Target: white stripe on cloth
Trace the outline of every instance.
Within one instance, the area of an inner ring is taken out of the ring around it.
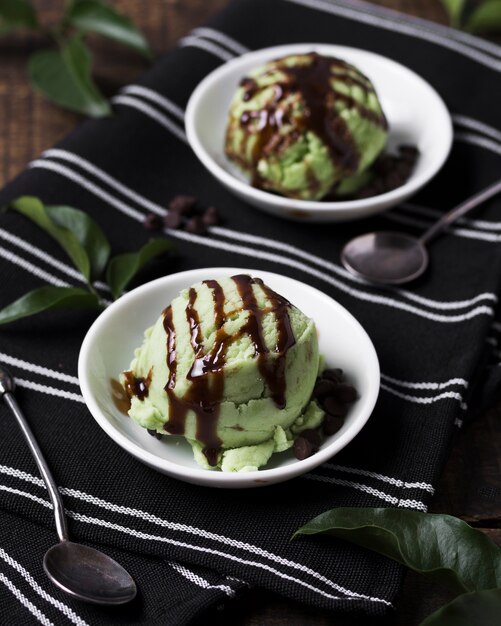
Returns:
[[[20,603],[26,607],[31,614],[35,617],[45,626],[55,626],[52,621],[49,620],[46,615],[27,598],[5,575],[0,573],[0,581],[4,583],[4,584],[17,599]]]
[[[449,37],[430,30],[422,30],[417,28],[409,22],[396,21],[374,13],[368,13],[352,8],[332,3],[326,0],[286,0],[289,2],[327,13],[338,15],[356,21],[383,29],[404,34],[436,44],[469,58],[488,68],[497,72],[501,72],[501,62],[488,55],[481,52]]]
[[[61,287],[70,287],[70,284],[45,271],[34,265],[30,262],[11,251],[4,248],[0,247],[0,257],[18,266],[37,277],[53,285]]]
[[[255,258],[259,258],[298,269],[324,281],[355,298],[368,302],[384,305],[405,311],[436,322],[453,323],[465,321],[480,315],[494,316],[493,308],[486,306],[479,306],[465,313],[456,315],[442,315],[429,312],[389,297],[364,292],[349,286],[334,278],[299,261],[280,255],[207,237],[193,234],[183,231],[165,229],[166,233],[173,237],[208,247],[220,249]],[[30,163],[30,167],[48,169],[82,186],[89,191],[138,221],[143,221],[145,215],[116,198],[71,169],[58,163],[50,161],[37,160]],[[475,297],[497,300],[495,294],[483,294]]]
[[[420,489],[428,492],[434,494],[435,490],[431,484],[423,482],[407,482],[375,472],[351,467],[338,465],[330,463],[324,463],[321,467],[345,473],[351,473],[369,477],[388,483],[400,488],[413,489]]]
[[[501,241],[501,234],[488,233],[465,229],[452,226],[446,229],[448,233],[454,236],[483,241],[493,243],[497,243]],[[390,211],[381,216],[385,219],[398,223],[422,229],[425,229],[431,226],[433,222],[412,218],[394,211]]]
[[[426,390],[440,390],[449,386],[458,385],[468,388],[468,381],[462,378],[452,378],[446,381],[438,383],[436,382],[411,382],[398,379],[382,374],[381,373],[381,378],[386,381],[396,385],[408,388]]]
[[[378,17],[385,18],[395,24],[403,24],[406,28],[408,33],[418,38],[427,38],[422,36],[422,32],[436,34],[437,38],[434,42],[450,47],[449,40],[454,40],[466,44],[475,51],[482,50],[489,53],[496,58],[501,58],[501,47],[497,44],[462,31],[413,16],[404,15],[400,12],[379,6],[360,0],[350,0],[349,4],[337,0],[337,4],[352,10],[358,6],[359,10],[372,17]],[[227,40],[231,41],[232,45],[226,44],[228,48],[239,54],[251,51],[247,47],[223,33],[214,29],[201,29],[193,29],[192,33],[210,39],[223,43]],[[488,61],[488,55],[482,55],[481,60],[485,65]],[[461,45],[457,52],[462,51],[466,48]],[[365,19],[365,22],[373,23],[373,20]],[[199,31],[212,31],[210,33]],[[378,21],[377,26],[382,26]],[[393,28],[388,26],[389,30]]]
[[[51,149],[44,152],[43,156],[48,159],[52,158],[64,160],[80,167],[89,173],[95,176],[123,195],[134,201],[148,210],[163,216],[167,213],[166,209],[142,196],[123,184],[119,181],[85,159],[65,150],[57,149]],[[142,219],[143,215],[137,211],[137,215]],[[44,161],[39,162],[44,164]]]
[[[431,22],[425,18],[421,18],[388,8],[377,6],[364,0],[349,0],[351,7],[358,5],[361,9],[368,13],[385,16],[398,22],[403,21],[418,32],[424,30],[438,33],[450,39],[454,39],[475,48],[486,51],[496,57],[501,57],[501,48],[499,45],[468,33],[459,30],[455,28],[440,24],[436,22]],[[337,0],[339,4],[347,5],[339,0]]]
[[[423,502],[414,500],[401,500],[400,498],[392,496],[370,486],[360,483],[356,483],[333,477],[312,473],[301,475],[300,478],[334,484],[341,486],[353,488],[368,494],[396,506],[407,508],[413,508],[425,512],[427,511],[427,507]]]
[[[487,306],[479,306],[463,314],[451,315],[436,314],[388,297],[364,292],[351,287],[332,277],[322,272],[293,259],[283,256],[240,245],[236,245],[211,238],[196,235],[182,231],[166,230],[170,236],[202,245],[251,257],[270,261],[298,269],[319,279],[331,285],[357,299],[402,310],[432,321],[444,323],[454,323],[466,321],[480,315],[494,316],[494,310]],[[493,298],[497,297],[492,293]]]
[[[85,621],[79,616],[68,606],[55,598],[45,591],[37,582],[26,568],[25,568],[17,561],[7,553],[4,549],[0,547],[0,557],[9,565],[21,575],[37,594],[60,611],[71,621],[78,626],[88,626],[86,621]]]
[[[112,98],[111,102],[116,105],[117,104],[134,108],[138,110],[164,127],[179,139],[186,144],[188,143],[186,135],[175,123],[145,102],[133,96],[120,95]]]
[[[489,137],[497,142],[501,143],[501,131],[479,120],[460,114],[454,114],[452,117],[454,123],[459,126],[462,126],[470,130],[476,131]]]
[[[235,590],[228,585],[221,585],[223,584],[214,585],[194,572],[176,562],[171,561],[167,561],[167,564],[185,578],[194,584],[204,589],[217,589],[223,591],[228,596],[233,598],[236,594]]]
[[[186,36],[179,40],[178,45],[181,47],[195,47],[212,54],[224,61],[232,60],[235,56],[235,54],[230,52],[218,45],[195,36]]]
[[[485,137],[469,132],[457,132],[454,136],[455,140],[470,144],[475,145],[490,151],[498,155],[501,155],[501,145],[495,141],[489,138]]]
[[[17,386],[39,392],[49,395],[71,400],[85,404],[85,400],[81,395],[63,390],[50,386],[43,385],[32,381],[16,377],[15,380]]]
[[[62,176],[67,178],[76,184],[81,186],[88,191],[118,209],[123,213],[136,220],[141,222],[144,218],[144,214],[121,201],[102,189],[98,186],[69,168],[58,163],[50,161],[36,160],[27,165],[31,168],[40,168],[49,170]]]
[[[182,530],[187,532],[191,528],[195,531],[200,530],[193,527],[189,527],[164,520],[151,513],[114,504],[87,493],[69,488],[61,487],[61,493],[101,507],[119,513],[143,519],[155,524],[164,526],[172,530]],[[343,472],[357,474],[367,476],[396,486],[400,488],[415,489],[421,489],[430,493],[434,493],[434,489],[431,484],[424,482],[407,482],[375,472],[362,469],[326,463],[321,466]],[[0,465],[0,473],[28,482],[42,488],[45,488],[43,480],[38,477],[18,469],[7,466]],[[212,535],[208,538],[214,539],[218,539],[224,542],[232,542],[228,537]],[[249,545],[250,549],[258,547]],[[240,547],[240,542],[238,542],[235,546]]]
[[[0,352],[0,362],[9,365],[23,369],[27,371],[58,380],[79,386],[78,378],[46,367],[31,363],[16,357],[7,354],[3,352]]]
[[[289,253],[309,261],[318,266],[329,270],[344,278],[363,286],[368,287],[366,281],[354,276],[338,265],[305,251],[293,245],[260,236],[240,232],[221,227],[212,227],[209,232],[226,238],[260,245]],[[165,208],[142,196],[82,157],[65,150],[53,149],[42,153],[45,158],[57,158],[68,162],[81,168],[112,187],[121,194],[147,209],[163,216],[167,213]],[[405,298],[419,303],[430,308],[444,310],[465,308],[481,300],[488,300],[497,301],[496,295],[492,293],[484,293],[467,300],[443,302],[424,297],[406,290],[398,289],[392,289],[393,292]],[[34,161],[33,164],[37,163],[41,164],[45,161]]]
[[[384,599],[357,593],[338,585],[326,577],[306,566],[283,559],[274,555],[272,560],[281,564],[294,565],[296,569],[308,574],[346,596],[335,596],[298,578],[289,575],[266,564],[241,558],[223,551],[195,545],[162,536],[148,534],[129,527],[125,527],[115,523],[81,514],[77,512],[66,509],[67,516],[84,523],[92,524],[125,533],[140,539],[161,542],[199,552],[206,552],[233,561],[265,570],[281,578],[294,582],[319,594],[332,599],[355,600],[368,600],[374,602],[380,602],[392,607],[390,602]],[[52,509],[52,503],[37,497],[29,492],[14,489],[0,484],[0,490],[24,497],[38,503],[47,508]],[[202,535],[204,531],[207,536],[216,536],[203,530],[193,534]],[[249,551],[259,555],[260,549],[254,546],[250,546],[257,549]],[[238,541],[232,540],[240,547],[248,545]],[[223,544],[229,544],[227,537]],[[66,490],[60,489],[62,494]],[[177,526],[186,526],[178,524]]]
[[[309,261],[318,266],[327,269],[344,278],[359,285],[370,288],[370,284],[358,277],[352,274],[340,266],[320,257],[314,255],[292,245],[263,237],[215,226],[210,229],[211,233],[227,238],[260,245],[289,253]],[[394,288],[389,290],[390,292],[428,307],[440,310],[446,310],[466,308],[482,300],[489,300],[497,302],[497,296],[493,293],[483,293],[467,300],[457,301],[441,301],[427,298],[406,290]]]
[[[47,508],[52,509],[53,507],[52,503],[33,494],[32,493],[13,488],[2,484],[0,484],[0,491],[2,491],[26,498],[43,506]]]
[[[204,552],[230,560],[239,563],[267,571],[272,574],[286,580],[293,582],[329,599],[338,600],[365,600],[373,602],[382,603],[388,606],[393,606],[390,602],[382,598],[357,593],[346,589],[325,578],[329,585],[335,588],[340,592],[348,595],[344,596],[335,596],[298,578],[289,575],[274,568],[267,564],[249,560],[218,550],[194,545],[160,536],[142,532],[132,528],[122,526],[114,523],[84,515],[72,511],[68,511],[69,516],[78,521],[90,524],[94,524],[124,533],[146,541],[154,541],[166,543],[179,547],[200,552]]]
[[[191,34],[204,38],[213,40],[225,46],[237,55],[241,55],[250,51],[250,49],[231,37],[221,31],[207,27],[200,27],[191,31]]]
[[[184,110],[173,102],[159,93],[149,88],[139,85],[132,84],[126,86],[120,90],[120,94],[139,96],[151,101],[161,107],[168,113],[173,115],[179,119],[180,121],[184,123]]]
[[[434,396],[427,396],[423,397],[406,394],[392,388],[382,383],[380,388],[404,400],[417,404],[431,404],[444,399],[452,399],[456,400],[460,403],[460,407],[465,411],[467,407],[461,394],[457,392],[447,391]]]
[[[2,228],[0,228],[0,238],[1,238],[29,253],[48,264],[69,276],[81,282],[86,283],[84,276],[74,268],[54,258],[44,251],[14,234],[9,232]],[[94,282],[94,286],[102,290],[110,291],[109,286],[105,283],[98,281]]]
[[[186,533],[251,553],[284,566],[307,574],[315,578],[339,591],[338,586],[321,574],[301,564],[279,556],[255,545],[240,541],[227,536],[217,534],[200,528],[163,519],[149,512],[116,504],[78,490],[64,487],[59,487],[60,491],[63,495],[75,498],[112,512],[136,518],[175,532]],[[28,482],[42,488],[46,488],[43,481],[39,478],[18,469],[0,465],[0,473]],[[345,480],[342,485],[349,487],[355,484],[359,487],[373,488],[361,483],[355,483]],[[22,496],[26,492],[6,488],[5,489]],[[392,498],[389,494],[379,491],[383,495],[383,499]],[[41,500],[42,505],[51,507],[51,503]],[[40,502],[38,497],[28,494],[30,498]]]
[[[457,223],[459,224],[463,224],[471,229],[494,231],[501,231],[501,222],[483,220],[467,218],[460,218]],[[404,203],[399,207],[409,212],[434,218],[439,218],[444,215],[444,211],[410,203]]]

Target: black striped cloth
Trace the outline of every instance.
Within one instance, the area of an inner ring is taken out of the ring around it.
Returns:
[[[140,224],[145,213],[163,212],[170,198],[179,193],[196,194],[204,204],[217,206],[226,222],[204,236],[172,232],[179,254],[142,274],[141,281],[185,269],[214,266],[251,266],[282,273],[306,281],[334,297],[360,320],[374,341],[382,367],[382,389],[375,413],[361,434],[332,461],[291,482],[257,490],[214,490],[178,482],[141,465],[109,439],[97,425],[83,403],[76,376],[79,346],[94,316],[88,313],[52,313],[17,322],[0,330],[0,361],[11,368],[18,381],[18,398],[51,465],[66,502],[73,538],[105,550],[131,571],[139,586],[138,600],[123,609],[106,610],[75,603],[50,584],[42,570],[43,554],[56,540],[48,496],[26,446],[4,405],[0,412],[0,624],[186,624],[208,607],[244,593],[249,586],[261,587],[311,605],[373,619],[392,612],[402,573],[394,564],[350,545],[324,538],[288,541],[295,529],[316,514],[336,506],[394,506],[426,511],[453,436],[467,415],[467,402],[478,408],[483,397],[475,379],[479,371],[492,396],[498,385],[494,358],[489,366],[501,326],[493,320],[499,286],[501,251],[500,201],[496,198],[432,245],[430,271],[407,289],[378,289],[352,279],[338,264],[341,244],[357,233],[392,227],[416,233],[460,200],[492,183],[500,173],[501,155],[501,111],[492,103],[501,101],[501,48],[455,31],[348,0],[236,0],[206,28],[196,29],[151,69],[137,85],[128,86],[114,99],[115,115],[110,119],[86,122],[55,149],[46,152],[0,194],[1,205],[22,194],[33,194],[52,204],[69,204],[89,212],[109,235],[115,252],[135,250],[150,237]],[[227,193],[204,169],[186,144],[182,112],[193,89],[207,73],[245,50],[301,41],[334,43],[365,48],[393,58],[417,71],[441,93],[454,116],[456,142],[444,170],[410,203],[366,221],[340,225],[298,225],[257,212]],[[8,213],[0,218],[1,306],[44,283],[80,285],[81,281],[55,243],[19,215]],[[480,397],[470,400],[476,386]]]

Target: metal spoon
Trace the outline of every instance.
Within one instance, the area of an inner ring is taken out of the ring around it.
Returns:
[[[354,274],[372,282],[386,284],[401,284],[412,281],[423,273],[428,265],[429,258],[425,245],[455,221],[501,191],[501,180],[481,192],[476,194],[445,214],[419,238],[396,232],[376,232],[358,236],[347,243],[344,247],[341,254],[341,260],[346,269]]]
[[[125,569],[108,556],[90,547],[69,541],[66,517],[62,500],[56,485],[36,440],[14,397],[15,381],[8,371],[0,366],[0,395],[15,416],[37,464],[50,496],[54,509],[57,533],[61,542],[48,550],[44,558],[44,569],[49,578],[61,589],[77,599],[100,605],[118,605],[131,601],[137,594],[135,582]]]

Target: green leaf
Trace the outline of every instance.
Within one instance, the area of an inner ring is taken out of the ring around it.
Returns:
[[[134,49],[150,59],[154,55],[145,37],[129,18],[101,0],[73,0],[64,19],[71,25],[84,32],[93,32],[102,35]]]
[[[104,233],[94,220],[86,213],[72,207],[71,206],[46,206],[45,209],[48,215],[56,224],[65,228],[73,233],[89,257],[91,278],[98,278],[104,270],[108,261],[110,253],[110,245]]]
[[[34,290],[26,294],[0,311],[0,324],[4,324],[48,310],[73,309],[79,309],[100,308],[99,301],[96,295],[90,293],[84,289],[79,288],[46,286]]]
[[[109,103],[98,90],[91,77],[91,59],[89,51],[83,42],[81,35],[76,35],[61,50],[46,50],[37,52],[31,56],[28,69],[30,80],[35,88],[41,92],[52,101],[65,108],[94,117],[101,117],[111,114],[111,109]]]
[[[447,586],[458,593],[490,589],[501,586],[501,550],[486,536],[457,518],[447,515],[429,514],[394,508],[347,508],[330,510],[313,519],[297,531],[295,535],[326,533],[375,551],[392,559]]]
[[[136,253],[128,253],[112,258],[108,266],[107,273],[107,282],[115,299],[119,297],[126,286],[143,266],[150,260],[172,250],[172,246],[171,242],[165,239],[152,239]]]
[[[30,1],[26,0],[0,0],[0,34],[4,34],[13,30],[20,28],[35,28],[38,24],[36,13]]]
[[[499,32],[501,29],[501,1],[497,0],[489,0],[476,8],[471,14],[466,22],[465,29],[471,32],[478,33]]]
[[[434,613],[422,622],[420,626],[493,626],[499,623],[501,614],[501,589],[493,589],[482,591],[474,592],[461,595]]]
[[[466,4],[466,0],[441,0],[442,3],[447,12],[451,26],[458,28],[461,22],[461,18]]]
[[[82,274],[89,283],[90,280],[90,265],[89,258],[85,250],[73,232],[66,227],[60,226],[53,221],[47,212],[46,208],[38,198],[31,196],[22,196],[13,201],[8,207],[20,213],[34,222],[58,242],[68,255],[76,267]]]

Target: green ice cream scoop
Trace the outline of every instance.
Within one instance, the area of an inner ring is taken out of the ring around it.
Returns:
[[[322,56],[313,52],[308,54],[292,55],[270,62],[254,71],[242,80],[230,106],[225,142],[226,155],[250,176],[254,185],[289,197],[303,199],[320,199],[347,179],[365,181],[359,175],[366,171],[385,146],[387,139],[387,123],[372,82],[355,67],[337,58]]]
[[[319,426],[325,414],[311,398],[319,368],[319,356],[316,329],[313,321],[259,279],[244,275],[203,281],[181,292],[164,311],[153,326],[146,331],[143,345],[137,349],[129,371],[122,374],[122,382],[131,400],[130,417],[143,427],[162,434],[183,436],[191,443],[197,462],[207,468],[220,468],[224,471],[250,471],[266,464],[273,453],[283,451],[292,446],[294,437],[304,429]]]

